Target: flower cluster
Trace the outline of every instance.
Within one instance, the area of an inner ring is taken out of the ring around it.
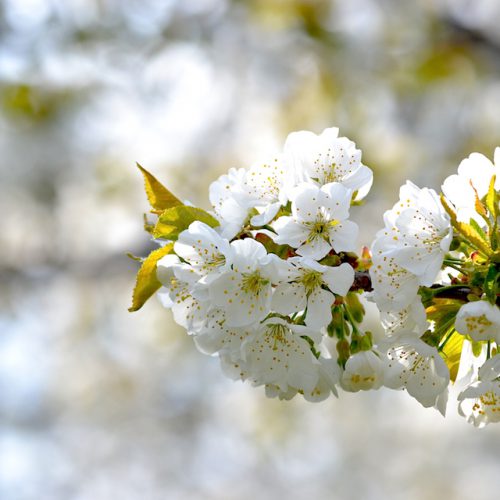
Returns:
[[[384,228],[379,231],[371,247],[356,255],[358,226],[349,219],[351,210],[367,195],[372,183],[372,171],[361,162],[361,151],[333,127],[318,135],[306,131],[289,134],[281,154],[247,169],[232,169],[209,186],[211,213],[182,203],[141,166],[152,211],[158,218],[154,225],[146,221],[145,228],[161,246],[144,259],[138,274],[131,310],[137,310],[156,291],[164,306],[172,309],[174,320],[189,332],[200,351],[219,357],[224,373],[234,379],[248,380],[255,386],[265,386],[267,396],[289,399],[300,393],[306,400],[319,401],[341,389],[352,392],[387,388],[404,389],[426,407],[435,407],[444,414],[451,381],[464,388],[459,395],[459,412],[477,426],[500,420],[500,356],[496,356],[500,333],[500,311],[498,304],[500,261],[498,225],[500,221],[499,192],[500,148],[496,152],[494,165],[482,155],[472,154],[443,185],[441,197],[433,189],[420,188],[409,182],[401,187],[399,201],[384,216]],[[366,300],[376,303],[383,332],[375,343],[373,333],[363,329]]]
[[[201,351],[218,356],[226,374],[234,378],[249,380],[256,385],[265,385],[268,393],[288,398],[299,392],[307,399],[319,400],[334,391],[341,370],[325,346],[326,328],[332,321],[332,305],[347,295],[353,283],[355,273],[347,254],[355,250],[358,226],[348,219],[352,201],[361,199],[368,191],[372,181],[372,171],[361,163],[361,153],[350,140],[338,136],[338,129],[327,129],[320,136],[307,132],[294,133],[288,137],[282,154],[248,169],[233,169],[211,184],[209,193],[216,225],[196,220],[178,235],[171,253],[157,261],[157,276],[162,285],[159,295],[164,305],[172,309],[175,320],[188,331]]]
[[[400,201],[384,215],[385,228],[378,233],[372,246],[372,298],[378,306],[387,339],[379,348],[382,356],[398,364],[393,376],[386,378],[385,385],[393,388],[403,387],[424,406],[435,406],[444,413],[450,380],[465,387],[458,396],[460,413],[477,426],[500,420],[500,357],[496,356],[500,341],[499,274],[499,198],[500,148],[496,148],[494,164],[481,154],[473,154],[459,165],[458,174],[449,176],[443,184],[441,197],[431,189],[421,189],[410,182],[400,188]]]

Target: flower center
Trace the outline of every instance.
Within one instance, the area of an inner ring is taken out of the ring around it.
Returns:
[[[211,268],[221,267],[221,266],[225,265],[226,261],[226,257],[222,254],[213,254],[209,260],[207,260],[207,266]]]
[[[286,337],[287,329],[284,325],[278,324],[272,324],[268,326],[267,333],[268,338],[273,342],[272,350],[278,350],[278,344],[286,344]]]
[[[484,334],[488,328],[492,326],[492,323],[484,314],[479,316],[472,316],[465,319],[465,322],[469,331],[474,332],[480,334]]]
[[[339,224],[339,220],[326,220],[323,215],[318,215],[315,221],[307,222],[306,225],[309,230],[309,234],[307,242],[313,241],[319,238],[323,238],[324,240],[328,241],[329,237],[330,228],[334,227]]]
[[[299,281],[304,287],[306,291],[306,295],[308,296],[316,289],[321,286],[323,282],[322,278],[322,274],[320,272],[311,270],[306,270],[299,279]]]
[[[243,291],[250,294],[257,295],[261,292],[264,287],[269,284],[269,280],[262,277],[258,271],[254,271],[253,273],[243,274],[242,287]]]
[[[338,176],[335,170],[337,166],[334,162],[329,165],[329,168],[324,169],[324,178],[323,183],[325,184],[338,181]]]

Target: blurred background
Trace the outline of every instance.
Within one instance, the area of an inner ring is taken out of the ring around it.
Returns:
[[[0,496],[1,500],[274,499],[280,496],[289,499],[498,499],[500,425],[477,431],[458,416],[452,399],[446,420],[400,392],[380,391],[312,404],[297,399],[287,403],[264,398],[263,390],[225,380],[215,359],[201,355],[154,298],[139,313],[127,313],[137,265],[124,254],[144,255],[153,247],[142,227],[142,213],[148,209],[136,160],[155,174],[180,197],[208,208],[208,184],[231,166],[245,166],[280,149],[289,131],[307,129],[318,132],[335,124],[363,150],[364,162],[376,172],[372,192],[353,218],[363,225],[359,244],[368,243],[382,223],[381,214],[397,200],[397,189],[407,179],[436,189],[470,151],[481,151],[491,158],[500,140],[500,2],[496,0],[445,0],[406,2],[398,0],[5,0],[0,2],[0,437]]]

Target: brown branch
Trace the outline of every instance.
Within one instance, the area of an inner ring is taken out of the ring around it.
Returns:
[[[435,296],[436,298],[451,299],[456,299],[461,300],[465,302],[469,301],[467,297],[471,292],[471,288],[464,286],[463,287],[459,287],[451,289],[447,289],[436,293]],[[436,284],[429,288],[437,288],[442,287],[442,285]]]
[[[355,276],[353,284],[350,289],[350,291],[360,291],[358,290],[367,291],[372,291],[373,289],[370,275],[368,271],[355,271]]]
[[[355,276],[353,284],[350,289],[350,291],[366,291],[368,292],[373,290],[370,273],[367,271],[355,271]],[[471,293],[471,289],[466,286],[444,290],[441,292],[437,292],[435,297],[461,300],[466,302],[468,301],[467,296]],[[438,288],[444,285],[435,284],[430,288]]]

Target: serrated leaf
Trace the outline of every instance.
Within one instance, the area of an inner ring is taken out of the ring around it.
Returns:
[[[484,231],[481,227],[477,222],[477,221],[471,218],[470,220],[470,224],[479,236],[483,239],[486,244],[488,244],[488,239]]]
[[[139,310],[150,297],[161,287],[161,283],[157,279],[156,274],[157,262],[165,255],[172,253],[173,249],[173,243],[152,251],[147,258],[143,262],[137,274],[135,288],[134,286],[132,301],[132,305],[128,310],[132,312]]]
[[[166,188],[149,172],[138,163],[137,166],[143,174],[145,185],[145,189],[149,203],[153,209],[162,211],[175,206],[183,205],[184,204]]]
[[[470,181],[470,185],[472,188],[474,192],[475,198],[475,208],[476,212],[485,218],[487,218],[487,213],[486,208],[479,197],[476,189],[472,183],[472,181]]]
[[[447,201],[445,197],[441,193],[441,202],[445,210],[450,217],[452,226],[463,236],[465,240],[478,250],[487,256],[491,255],[492,251],[489,245],[489,242],[484,240],[482,236],[478,233],[474,227],[466,223],[458,221],[456,213],[452,207]]]
[[[450,372],[450,381],[455,382],[458,372],[460,361],[463,343],[465,337],[459,333],[455,332],[447,341],[445,345],[441,351],[443,358]]]
[[[486,207],[495,220],[499,214],[498,211],[498,195],[496,192],[495,188],[496,176],[494,175],[491,180],[489,187],[488,192],[485,199]]]
[[[182,205],[167,209],[161,214],[157,223],[153,231],[154,238],[162,238],[170,240],[176,240],[181,232],[188,228],[191,223],[195,221],[199,221],[204,223],[211,227],[215,227],[220,224],[214,217],[204,210],[199,208]]]

